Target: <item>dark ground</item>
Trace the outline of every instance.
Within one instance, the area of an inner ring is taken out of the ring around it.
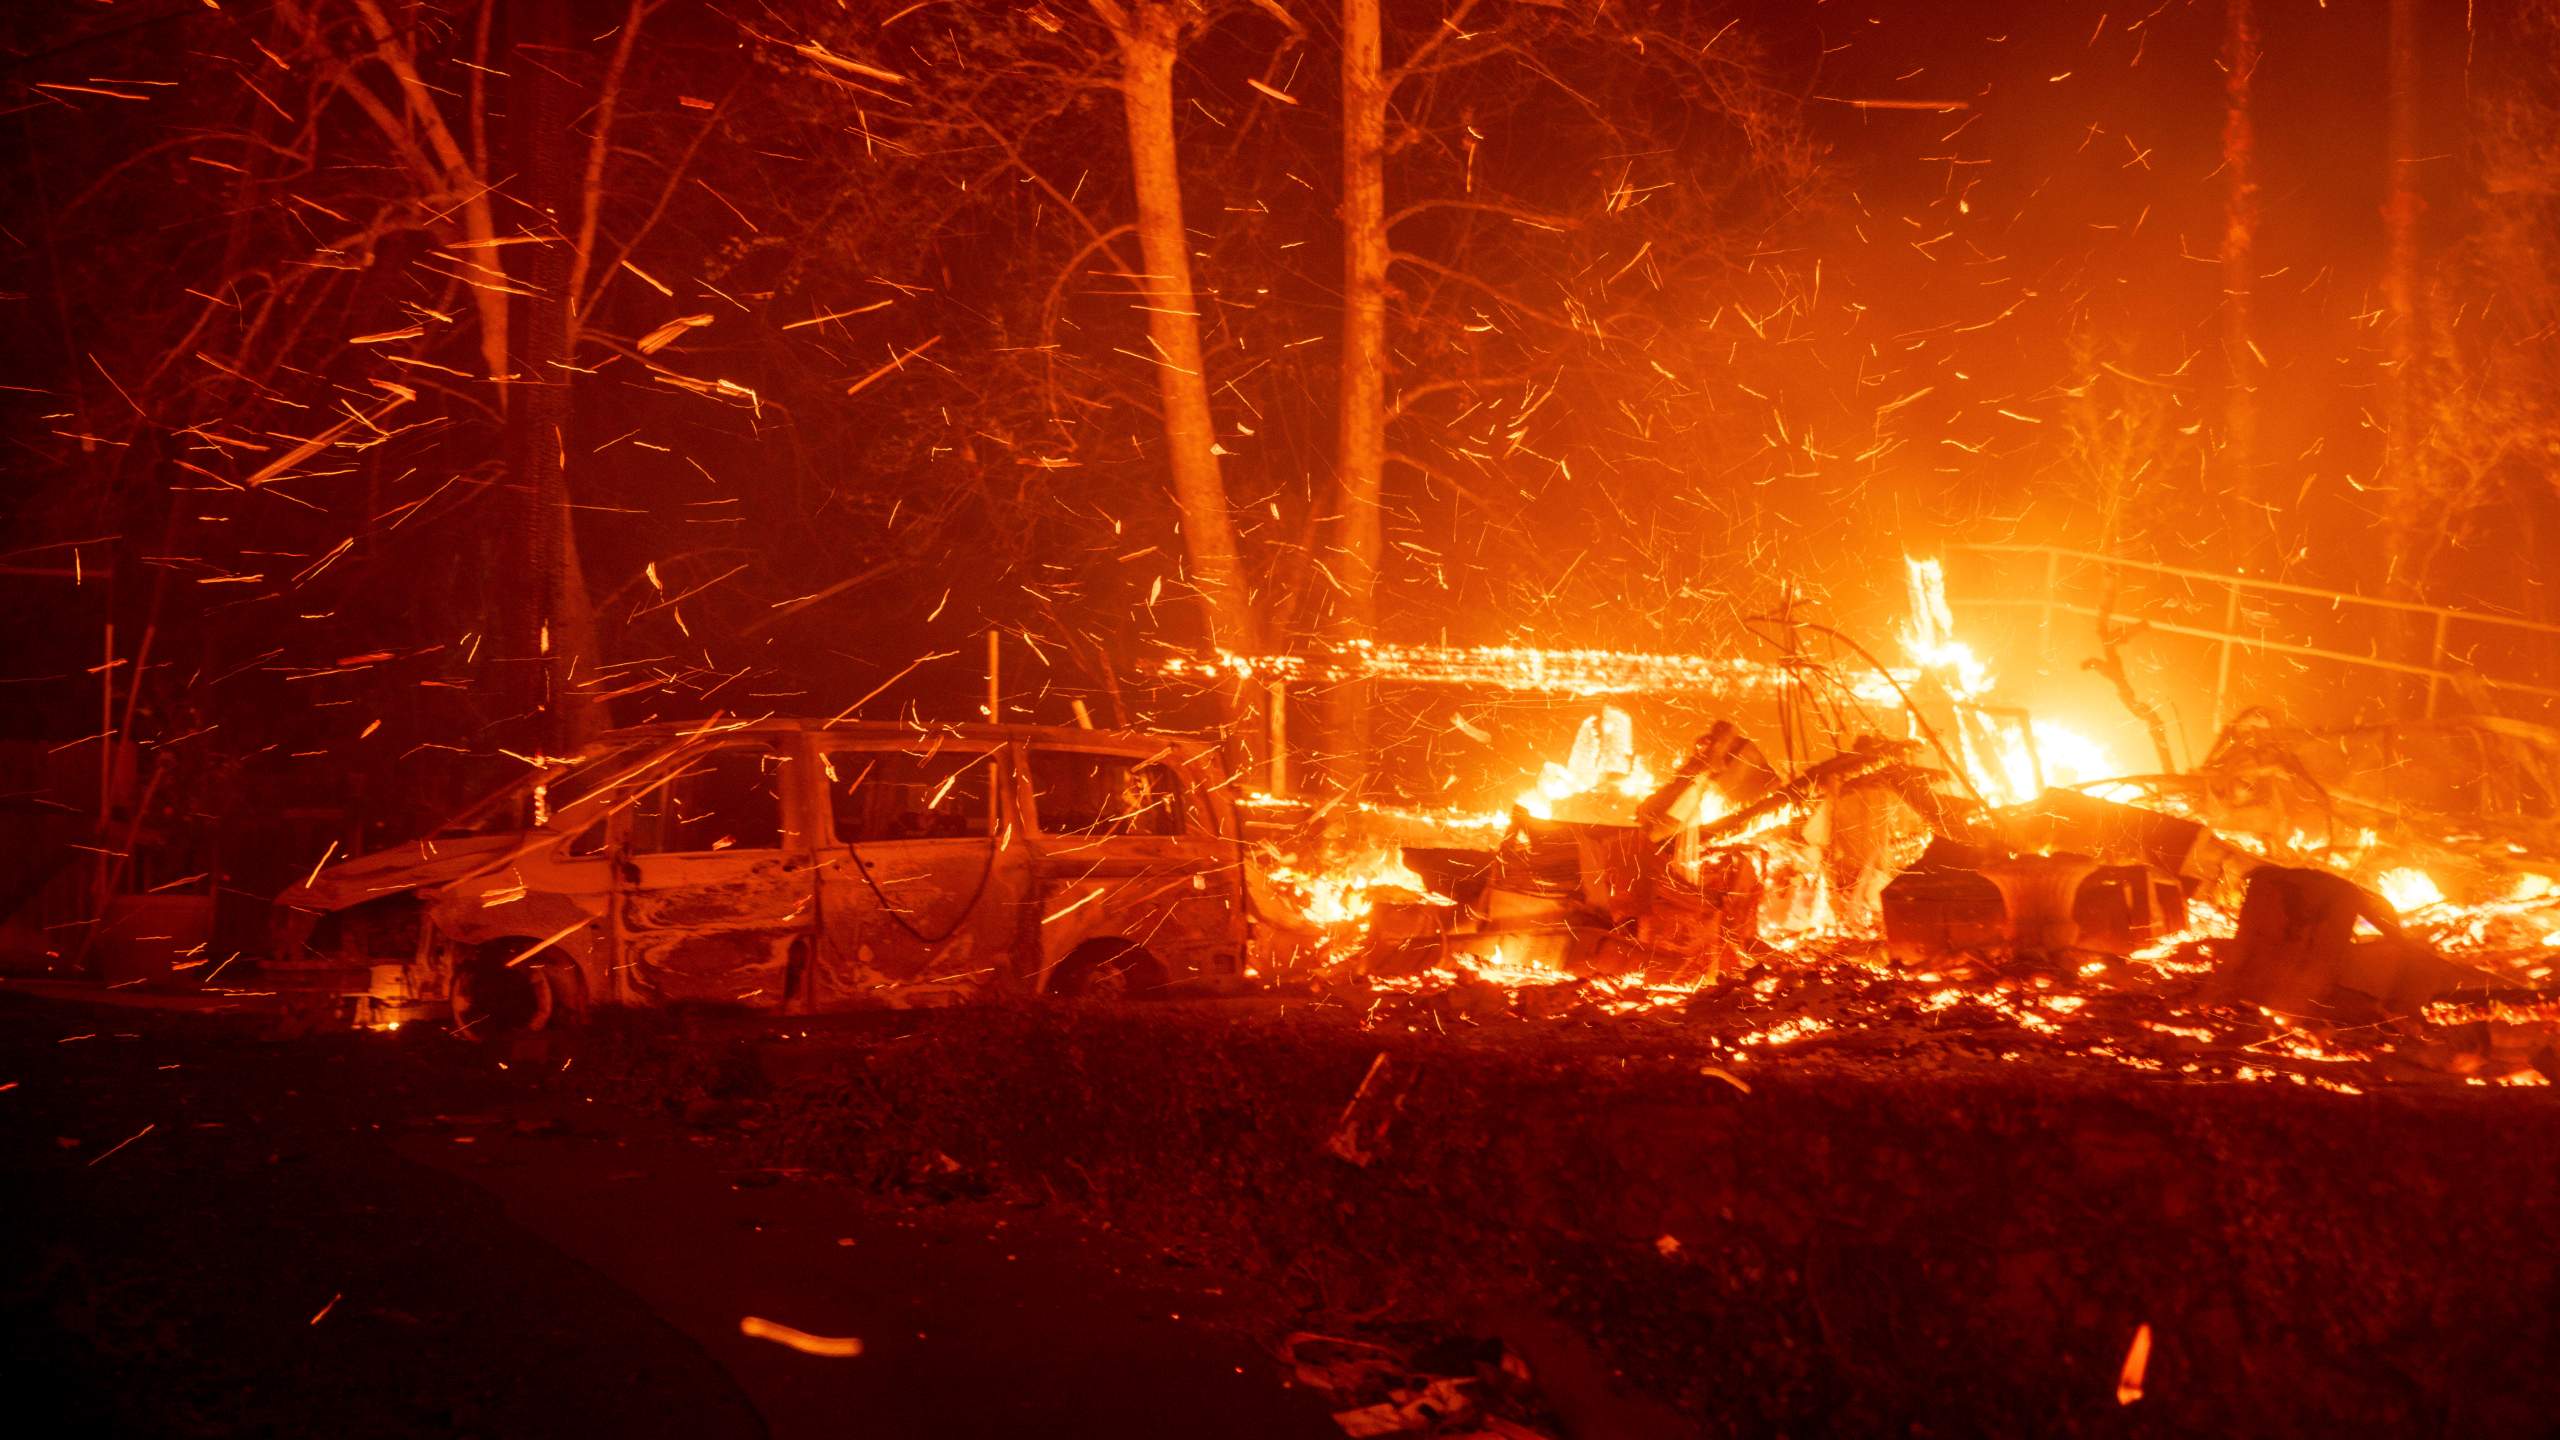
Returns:
[[[2460,1087],[2347,1096],[2286,1084],[2209,1083],[1953,1054],[1735,1062],[1670,1025],[1510,1026],[1382,1036],[1308,1004],[1038,1006],[800,1021],[646,1020],[501,1055],[422,1033],[264,1044],[222,1021],[0,1002],[0,1142],[14,1218],[0,1242],[0,1308],[73,1433],[1128,1435],[1335,1435],[1326,1411],[1390,1399],[1413,1374],[1445,1375],[1496,1415],[1581,1437],[1711,1434],[2549,1435],[2560,1404],[2560,1248],[2549,1243],[2560,1176],[2560,1109],[2548,1092]],[[1273,1355],[1299,1329],[1386,1343],[1387,1351],[1299,1349],[1300,1363],[1394,1356],[1320,1396]],[[750,1313],[869,1346],[855,1359],[814,1358],[736,1333]],[[2137,1325],[2156,1340],[2139,1403],[2117,1403],[2118,1369]]]
[[[1364,1031],[1342,1008],[1267,1004],[936,1012],[796,1025],[625,1032],[595,1057],[626,1096],[743,1127],[749,1149],[890,1192],[964,1181],[990,1192],[1051,1196],[1219,1272],[1253,1277],[1319,1328],[1342,1316],[1396,1319],[1524,1361],[1545,1406],[1574,1434],[2549,1435],[2560,1398],[2560,1249],[2550,1242],[2560,1191],[2560,1109],[2549,1090],[2407,1085],[2350,1096],[2301,1085],[2163,1076],[2021,1048],[2014,1028],[1920,1053],[1881,1055],[1848,1047],[1740,1061],[1704,1028],[1665,1018]],[[2130,1339],[2146,1324],[2154,1340],[2142,1399],[2122,1406],[2116,1388]],[[1330,1154],[1348,1112],[1362,1164]]]
[[[985,1201],[906,1206],[813,1178],[744,1166],[725,1142],[585,1098],[554,1061],[520,1059],[514,1069],[435,1037],[338,1036],[278,1046],[222,1019],[0,1000],[0,1180],[11,1217],[0,1233],[0,1327],[10,1334],[22,1435],[914,1436],[1338,1435],[1323,1405],[1225,1325],[1233,1305],[1203,1271],[1166,1269],[1141,1247],[1036,1208]],[[866,1343],[858,1358],[816,1357],[738,1333],[747,1314]]]

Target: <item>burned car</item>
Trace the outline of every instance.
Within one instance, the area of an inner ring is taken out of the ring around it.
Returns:
[[[949,1004],[988,994],[1120,994],[1244,972],[1250,931],[1242,843],[1226,765],[1215,745],[1179,737],[1060,728],[767,721],[617,730],[567,762],[542,765],[418,841],[332,866],[279,898],[280,935],[269,978],[314,1003],[351,1007],[356,1024],[379,1027],[446,1015],[473,1036],[571,1023],[594,1007],[694,1004],[794,1012]]]

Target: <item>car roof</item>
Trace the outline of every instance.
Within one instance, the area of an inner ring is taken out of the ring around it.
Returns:
[[[1171,747],[1186,753],[1214,748],[1216,742],[1193,736],[1162,732],[1054,726],[969,723],[925,724],[916,722],[829,720],[807,717],[766,717],[752,720],[709,719],[684,722],[666,721],[616,729],[599,737],[599,743],[677,740],[698,734],[777,735],[808,732],[839,740],[912,742],[936,738],[989,743],[1019,742],[1149,754]]]

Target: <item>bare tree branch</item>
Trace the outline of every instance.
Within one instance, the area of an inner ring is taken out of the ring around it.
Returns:
[[[1389,230],[1406,220],[1430,211],[1455,209],[1500,215],[1544,228],[1556,230],[1580,229],[1581,222],[1572,217],[1537,211],[1498,202],[1450,198],[1418,201],[1392,212],[1384,223]]]
[[[580,186],[580,218],[573,245],[565,288],[568,325],[565,354],[574,357],[584,311],[579,303],[590,268],[603,206],[603,180],[611,145],[611,135],[624,79],[636,41],[650,8],[648,0],[631,0],[604,75],[596,107],[594,124]]]

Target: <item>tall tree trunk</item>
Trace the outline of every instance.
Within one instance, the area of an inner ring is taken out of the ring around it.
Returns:
[[[2420,41],[2416,0],[2390,0],[2388,15],[2388,118],[2384,222],[2386,246],[2384,285],[2388,366],[2385,397],[2386,435],[2381,480],[2386,489],[2384,535],[2386,592],[2404,598],[2422,597],[2428,588],[2429,529],[2447,522],[2438,512],[2421,432],[2422,343],[2424,327],[2419,280],[2419,125]],[[2418,612],[2402,612],[2383,648],[2410,663],[2430,663],[2432,628]],[[2403,677],[2397,698],[2404,713],[2414,707],[2419,689],[2412,678]]]
[[[506,424],[506,452],[521,570],[508,597],[508,656],[526,670],[525,699],[540,713],[539,742],[557,752],[568,750],[591,736],[597,718],[575,683],[594,663],[594,621],[571,529],[565,456],[573,416],[572,371],[566,366],[574,306],[568,287],[571,259],[560,221],[578,194],[571,163],[572,103],[556,70],[559,52],[570,43],[566,0],[517,0],[510,18],[516,29],[510,74],[520,159],[518,198],[540,213],[530,224],[551,237],[526,249],[522,322],[511,328],[519,347]]]
[[[1383,154],[1387,91],[1381,72],[1380,0],[1342,0],[1344,320],[1339,385],[1337,568],[1343,591],[1333,628],[1336,641],[1354,645],[1375,639],[1377,586],[1382,546],[1381,501],[1385,460],[1386,280],[1388,249],[1384,209]],[[1342,787],[1355,790],[1364,780],[1371,735],[1370,685],[1356,678],[1337,689],[1333,770]]]
[[[588,151],[578,189],[578,224],[570,248],[566,286],[566,347],[573,359],[582,335],[582,320],[591,297],[589,293],[601,226],[604,181],[612,152],[612,133],[629,65],[649,10],[650,0],[630,0],[592,109]]]
[[[2225,64],[2227,109],[2223,138],[2226,208],[2222,253],[2225,374],[2222,485],[2225,512],[2235,519],[2238,561],[2264,562],[2280,549],[2284,538],[2263,534],[2270,521],[2255,501],[2257,436],[2256,369],[2252,341],[2253,251],[2258,212],[2258,188],[2255,180],[2252,86],[2260,55],[2253,0],[2227,0]]]
[[[1182,206],[1175,132],[1172,75],[1178,48],[1180,17],[1172,0],[1137,0],[1125,7],[1113,0],[1095,0],[1095,8],[1112,28],[1121,50],[1123,92],[1138,213],[1137,226],[1146,272],[1140,279],[1156,361],[1169,467],[1183,528],[1190,580],[1201,596],[1210,648],[1259,654],[1261,631],[1243,571],[1217,455]]]
[[[482,170],[447,120],[436,89],[426,82],[407,40],[376,0],[353,0],[376,49],[374,55],[396,80],[406,112],[395,112],[341,68],[337,81],[385,133],[429,192],[459,211],[473,254],[472,265],[501,282],[505,281],[503,251],[498,249],[491,183],[484,183]],[[473,285],[473,302],[479,313],[482,356],[503,407],[509,351],[509,302],[502,283]],[[297,0],[282,0],[278,8],[319,46],[319,31]],[[470,117],[474,137],[481,120],[476,105]],[[502,0],[483,0],[485,17]],[[409,138],[411,124],[422,138],[423,147]],[[475,102],[482,92],[474,85]]]
[[[2416,0],[2390,0],[2388,15],[2388,118],[2384,220],[2386,255],[2384,282],[2388,367],[2385,398],[2385,456],[2381,481],[2389,487],[2390,589],[2410,593],[2424,585],[2422,576],[2410,573],[2426,490],[2419,451],[2417,390],[2422,322],[2418,310],[2418,220],[2421,207],[2416,170],[2419,66]]]

